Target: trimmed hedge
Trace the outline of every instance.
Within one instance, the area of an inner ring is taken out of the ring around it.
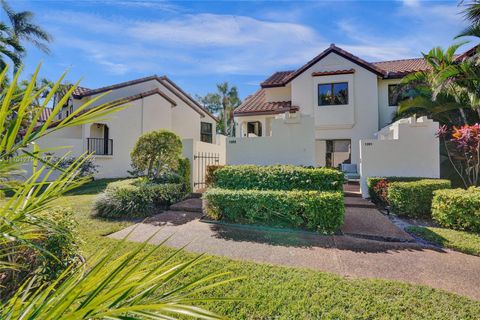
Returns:
[[[226,166],[224,165],[208,165],[206,169],[205,179],[205,183],[207,187],[211,187],[214,186],[215,182],[215,171],[216,171]]]
[[[458,230],[464,230],[476,232],[480,232],[480,188],[472,187],[466,190],[462,189],[439,190],[435,191],[432,203],[432,217],[442,226]]]
[[[96,200],[94,204],[94,209],[97,216],[113,218],[118,217],[144,217],[154,214],[157,210],[165,209],[170,205],[179,201],[185,197],[185,189],[183,184],[173,183],[167,183],[161,184],[150,182],[144,178],[137,178],[118,181],[110,183],[102,194]]]
[[[212,219],[239,223],[258,224],[282,227],[291,227],[330,233],[335,232],[343,224],[345,211],[344,207],[343,196],[342,192],[296,191],[262,190],[232,190],[213,188],[204,193],[205,205],[205,213]]]
[[[433,191],[441,189],[447,189],[451,188],[451,183],[449,180],[435,179],[423,179],[423,180],[408,182],[393,182],[389,183],[388,192],[388,199],[394,213],[410,217],[429,217],[431,213],[431,208],[433,196]]]
[[[383,201],[375,191],[374,188],[377,184],[379,182],[385,179],[388,183],[393,182],[407,182],[418,181],[424,179],[429,179],[431,178],[413,177],[402,177],[391,176],[387,177],[368,177],[367,180],[367,184],[369,196],[372,201],[376,203],[381,202]]]
[[[345,180],[343,173],[337,170],[328,168],[309,168],[287,165],[262,166],[248,165],[241,165],[237,166],[225,166],[214,171],[214,187],[236,190],[243,189],[270,190],[306,190],[329,191],[342,191],[342,186]]]

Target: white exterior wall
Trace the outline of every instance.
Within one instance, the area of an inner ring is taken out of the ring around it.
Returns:
[[[378,94],[377,75],[348,60],[341,57],[334,53],[330,54],[297,77],[292,82],[292,105],[298,105],[302,114],[314,115],[315,119],[315,139],[319,140],[338,139],[351,139],[351,155],[352,163],[359,163],[359,153],[358,140],[371,137],[378,129]],[[344,106],[318,106],[318,83],[349,82],[349,104]],[[355,69],[354,74],[311,77],[313,72],[342,70]],[[318,150],[316,155],[324,159],[324,152]],[[323,159],[319,159],[316,163],[322,163]]]
[[[144,133],[156,130],[165,129],[170,130],[179,135],[181,139],[190,139],[196,143],[200,141],[200,122],[207,122],[212,123],[212,134],[214,144],[216,137],[215,119],[207,115],[203,116],[157,81],[153,80],[142,83],[116,89],[94,103],[91,107],[155,89],[159,89],[177,103],[176,107],[158,93],[126,103],[127,108],[107,116],[108,119],[91,124],[65,129],[55,132],[40,140],[39,144],[41,148],[64,146],[72,146],[71,155],[77,156],[87,151],[87,137],[103,138],[103,127],[98,129],[97,124],[107,125],[109,129],[109,139],[113,139],[113,155],[97,155],[93,158],[99,166],[95,178],[112,178],[129,176],[128,172],[131,168],[130,163],[130,153],[139,137]],[[81,100],[74,100],[75,110],[81,104],[89,101],[93,97],[87,97]],[[67,150],[60,150],[55,152],[56,156],[63,155]],[[201,143],[207,145],[211,144]]]
[[[397,109],[397,106],[389,106],[388,97],[388,85],[393,84],[399,84],[401,81],[401,79],[378,79],[378,92],[379,90],[378,98],[379,126],[380,129],[390,124]]]
[[[436,135],[438,128],[438,123],[424,117],[417,119],[412,117],[407,119],[402,119],[383,129],[378,134],[378,139],[363,139],[359,142],[361,162],[360,160],[361,189],[363,197],[368,197],[368,192],[366,182],[368,177],[387,176],[422,177],[440,178],[440,162],[439,141]]]
[[[280,87],[266,88],[265,91],[265,97],[267,102],[288,101],[292,100],[291,99],[291,86],[289,83],[288,85],[284,87]]]
[[[269,137],[241,138],[227,138],[226,152],[227,156],[226,163],[230,165],[243,164],[269,165],[274,164],[315,165],[315,154],[314,121],[313,117],[301,117],[297,114],[298,118],[288,119],[275,119],[272,123],[272,129],[273,135]]]
[[[218,165],[226,165],[226,137],[222,135],[217,135],[216,139],[217,143],[216,144],[206,143],[200,141],[196,141],[192,139],[186,139],[182,140],[183,149],[182,153],[184,157],[188,158],[190,160],[191,176],[191,182],[192,190],[195,191],[204,187],[203,185],[198,185],[200,186],[194,184],[195,181],[205,181],[206,165],[205,168],[200,168],[197,164],[199,163],[193,158],[200,153],[214,155],[218,155],[219,159]]]

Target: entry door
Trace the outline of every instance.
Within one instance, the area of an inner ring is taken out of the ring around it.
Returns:
[[[326,140],[326,154],[325,165],[328,167],[337,168],[343,163],[351,163],[351,140],[344,139],[346,140]]]

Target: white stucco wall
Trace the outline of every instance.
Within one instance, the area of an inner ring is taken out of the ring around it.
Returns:
[[[379,79],[378,82],[378,92],[379,90],[378,99],[379,125],[379,128],[382,128],[386,126],[391,123],[393,116],[397,109],[397,106],[389,106],[388,99],[388,85],[395,84],[399,84],[401,81],[401,79]]]
[[[272,136],[267,137],[245,138],[227,138],[226,152],[227,156],[226,162],[231,165],[242,164],[268,165],[275,164],[315,165],[315,152],[314,123],[313,117],[306,116],[292,119],[275,119],[272,123]]]
[[[412,117],[407,119],[402,119],[383,129],[379,135],[379,139],[363,139],[359,142],[361,159],[360,163],[361,187],[362,195],[367,198],[368,194],[366,182],[368,177],[386,176],[425,177],[440,178],[440,162],[439,143],[438,139],[435,135],[438,128],[438,123],[423,117],[416,120]]]
[[[378,86],[377,75],[346,59],[334,53],[331,53],[311,67],[292,81],[292,105],[299,105],[301,114],[313,115],[315,119],[315,139],[319,140],[336,139],[350,139],[352,143],[351,153],[352,157],[352,163],[359,163],[359,150],[358,143],[360,139],[371,138],[378,129],[379,118],[378,109]],[[349,104],[345,106],[318,106],[317,85],[321,83],[330,83],[333,82],[349,82]],[[342,70],[355,69],[354,74],[312,77],[312,72]],[[318,159],[317,163],[323,161]]]
[[[291,99],[291,85],[289,84],[284,87],[265,88],[265,97],[267,102],[288,101],[292,100]]]

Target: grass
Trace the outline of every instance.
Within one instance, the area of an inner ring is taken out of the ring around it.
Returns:
[[[184,280],[213,271],[229,271],[235,276],[246,276],[246,279],[214,290],[213,295],[245,298],[250,300],[241,302],[227,302],[206,304],[207,308],[234,319],[475,319],[480,312],[480,303],[457,295],[423,286],[411,285],[392,281],[351,279],[323,272],[239,261],[217,256],[210,256],[208,261],[199,265]],[[115,221],[103,220],[91,217],[90,212],[95,195],[91,190],[101,191],[106,185],[105,181],[96,181],[59,200],[59,205],[68,205],[76,210],[80,236],[83,240],[82,249],[87,257],[100,249],[114,245],[115,241],[102,235],[124,228],[132,223],[127,221]],[[157,260],[173,251],[166,247],[152,258]],[[137,243],[127,243],[120,254],[137,247]],[[194,255],[184,251],[177,259],[183,259]]]
[[[465,253],[480,256],[480,234],[476,233],[442,228],[428,227],[422,227],[412,226],[407,228],[408,231],[428,241],[438,245]]]

